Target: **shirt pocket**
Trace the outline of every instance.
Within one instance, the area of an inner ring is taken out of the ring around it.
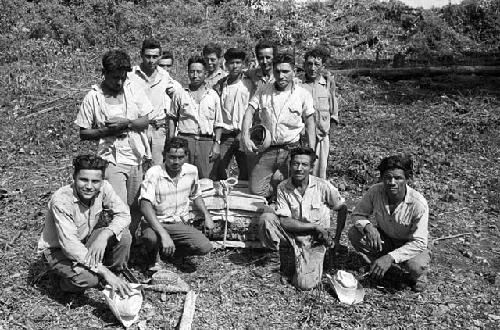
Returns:
[[[326,96],[318,96],[316,98],[314,106],[317,111],[325,111],[329,112],[329,107],[330,109],[329,102],[329,98]]]
[[[287,112],[285,117],[284,115],[284,124],[292,128],[294,128],[301,127],[303,123],[302,120],[302,108],[298,105],[293,104],[288,107]]]
[[[210,120],[214,120],[215,118],[216,113],[215,109],[215,105],[214,104],[210,104],[203,108],[203,112],[202,115],[204,115],[206,119]]]
[[[323,220],[324,219],[321,219],[322,214],[321,213],[322,210],[320,202],[314,202],[311,204],[310,215],[310,221],[316,223]]]

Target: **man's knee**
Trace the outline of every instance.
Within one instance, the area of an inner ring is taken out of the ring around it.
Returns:
[[[203,255],[207,254],[213,250],[213,246],[211,242],[206,238],[202,240],[199,240],[196,245],[193,246],[193,254],[198,255]]]
[[[267,209],[260,215],[259,220],[259,229],[262,230],[268,229],[276,226],[279,221],[279,219],[272,209],[268,208],[270,209]]]
[[[156,233],[151,227],[144,228],[141,233],[140,240],[140,241],[147,249],[151,249],[156,247],[159,242],[158,241],[158,237]]]
[[[412,279],[416,279],[422,275],[426,274],[429,270],[429,266],[430,256],[428,251],[424,251],[418,256],[407,261],[406,262],[406,267]]]
[[[96,287],[99,285],[99,280],[98,276],[83,268],[81,272],[71,277],[62,277],[60,283],[60,287],[62,291],[76,293],[82,292],[88,289]]]
[[[272,191],[270,189],[270,178],[260,178],[252,179],[251,177],[249,184],[249,189],[252,194],[260,196],[267,198],[272,195]]]

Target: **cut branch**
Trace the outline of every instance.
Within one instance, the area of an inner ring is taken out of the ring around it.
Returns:
[[[447,236],[444,236],[434,239],[433,242],[434,243],[441,240],[450,239],[456,238],[468,235],[472,235],[472,233],[462,233],[460,234],[451,235]]]
[[[500,76],[500,66],[443,66],[439,67],[417,67],[395,68],[363,68],[339,70],[332,70],[331,72],[335,75],[342,75],[355,77],[360,76],[368,76],[386,79],[398,79],[411,78],[425,76],[432,76],[454,74],[466,74],[487,75]]]

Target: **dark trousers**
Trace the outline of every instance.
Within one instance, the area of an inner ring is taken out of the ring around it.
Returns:
[[[72,292],[81,292],[86,289],[98,286],[99,282],[99,278],[97,274],[91,271],[84,266],[68,258],[61,248],[53,248],[45,251],[44,254],[48,267],[56,273],[61,279],[60,286],[63,291]],[[114,235],[108,240],[108,244],[106,248],[103,261],[103,265],[114,271],[118,272],[124,269],[127,264],[129,257],[132,238],[128,228],[122,232],[119,242]]]
[[[217,172],[216,180],[224,180],[228,178],[227,171],[229,166],[233,156],[234,156],[238,167],[239,172],[238,177],[239,180],[248,180],[249,176],[249,158],[245,152],[240,149],[240,141],[235,137],[222,134],[220,150],[221,150],[221,157],[216,163],[216,174]]]
[[[209,253],[213,248],[212,244],[206,236],[200,231],[192,226],[181,223],[162,223],[163,228],[167,231],[174,243],[176,249],[175,256],[202,255]],[[157,259],[158,253],[161,247],[161,240],[155,231],[147,224],[143,224],[142,231],[142,241],[146,248],[151,259],[147,262],[154,263]]]
[[[379,232],[382,240],[384,241],[382,251],[375,251],[367,245],[364,239],[364,235],[354,226],[352,226],[348,233],[349,240],[356,251],[360,253],[364,257],[366,261],[370,261],[372,262],[382,256],[400,247],[406,243],[405,241],[397,240],[387,236],[384,232],[379,229]],[[431,257],[429,249],[426,249],[416,256],[402,263],[402,265],[409,273],[411,279],[416,280],[422,276],[426,276],[429,270],[429,266]]]

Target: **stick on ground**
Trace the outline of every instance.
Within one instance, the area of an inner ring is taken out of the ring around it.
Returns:
[[[473,233],[462,233],[460,234],[445,236],[440,237],[433,240],[433,244],[434,243],[438,241],[448,239],[457,238],[463,236],[470,235]]]
[[[186,297],[184,305],[183,313],[178,329],[181,330],[190,330],[194,317],[195,307],[196,297],[196,293],[193,291],[189,291],[186,295]]]

